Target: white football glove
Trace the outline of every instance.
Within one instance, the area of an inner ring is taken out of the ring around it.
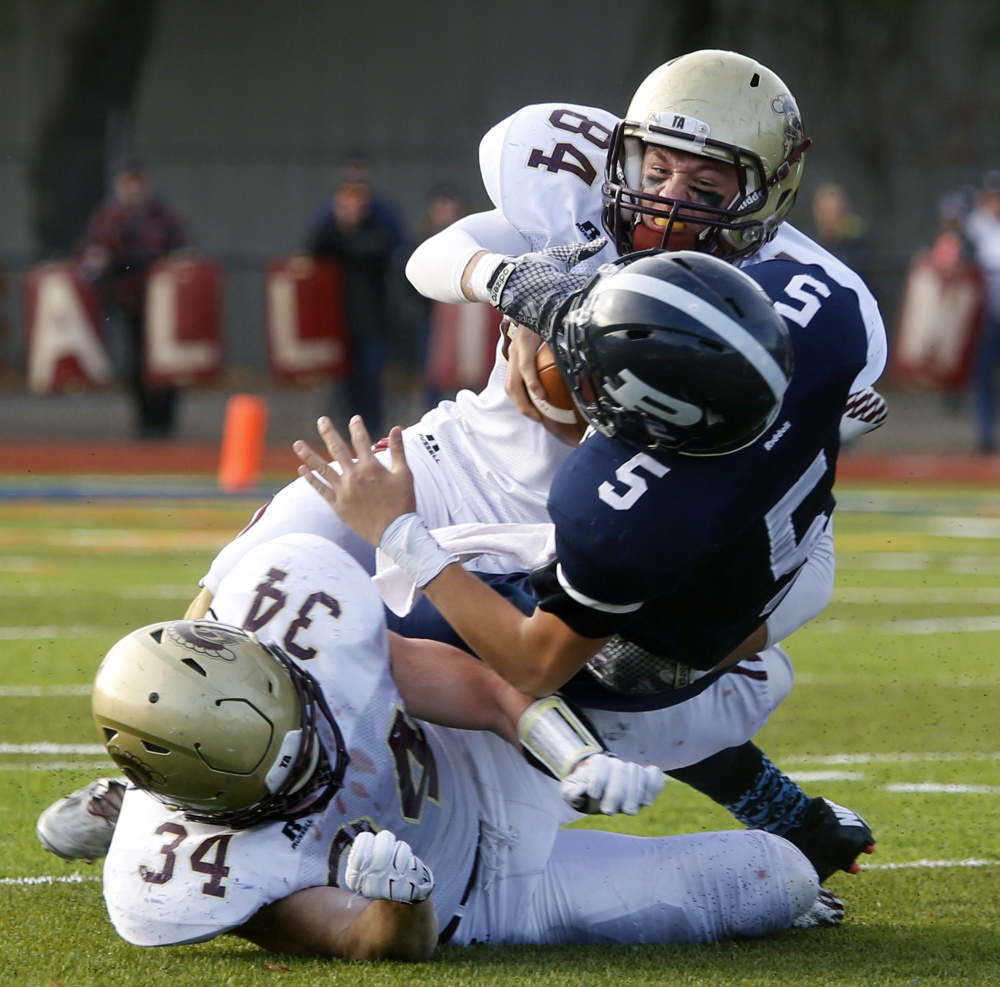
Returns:
[[[622,760],[611,754],[603,753],[590,756],[578,764],[560,784],[561,795],[568,804],[578,811],[590,814],[623,814],[636,815],[641,807],[651,805],[662,790],[666,781],[665,775],[655,766],[641,766],[635,763]]]
[[[488,254],[479,261],[470,279],[469,287],[480,300],[487,302],[518,323],[540,333],[546,341],[552,334],[551,316],[565,299],[588,282],[593,274],[572,275],[569,271],[602,250],[608,241],[602,236],[592,241],[555,246],[515,257]]]
[[[423,901],[431,894],[435,883],[432,872],[404,841],[397,840],[392,832],[383,829],[377,835],[364,831],[355,838],[347,859],[345,881],[348,889],[371,899],[381,899],[411,904]]]

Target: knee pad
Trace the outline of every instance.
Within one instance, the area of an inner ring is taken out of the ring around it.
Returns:
[[[817,873],[811,863],[799,850],[786,840],[779,837],[773,837],[775,844],[775,852],[781,858],[785,870],[793,921],[808,911],[813,906],[820,889]]]
[[[772,711],[779,706],[790,693],[794,680],[794,668],[790,658],[780,645],[774,645],[759,654],[764,663],[773,704]]]

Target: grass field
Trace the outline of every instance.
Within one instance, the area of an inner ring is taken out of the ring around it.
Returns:
[[[1000,860],[1000,728],[997,721],[1000,676],[995,659],[1000,633],[1000,502],[989,488],[912,488],[840,490],[837,592],[831,608],[787,644],[799,671],[796,687],[760,738],[764,749],[814,794],[824,794],[865,814],[878,836],[878,849],[858,876],[837,875],[829,883],[847,902],[847,922],[839,929],[792,931],[761,941],[678,947],[442,948],[428,966],[334,964],[272,956],[231,937],[196,946],[146,950],[120,942],[104,914],[99,867],[73,866],[43,852],[33,835],[36,815],[50,800],[109,770],[89,715],[88,685],[103,652],[129,628],[182,613],[212,555],[248,519],[254,501],[191,496],[159,500],[140,497],[6,498],[0,492],[0,984],[75,987],[258,984],[419,985],[516,984],[907,985],[1000,983],[997,942]],[[728,827],[726,813],[673,782],[652,810],[612,827],[647,834]]]

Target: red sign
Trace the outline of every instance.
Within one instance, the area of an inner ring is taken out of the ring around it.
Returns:
[[[220,373],[222,361],[220,286],[221,276],[218,266],[204,258],[162,259],[151,268],[147,284],[145,312],[145,379],[152,387],[187,386],[212,380]]]
[[[450,304],[437,302],[432,306],[427,375],[429,385],[441,390],[481,389],[486,383],[494,363],[501,315],[496,309],[484,303]]]
[[[26,333],[27,387],[33,394],[46,395],[83,386],[97,386],[109,383],[114,375],[105,342],[98,298],[91,284],[83,279],[74,264],[67,262],[53,262],[36,267],[25,274],[22,285],[23,319]]]
[[[936,389],[950,389],[960,387],[968,381],[982,316],[982,280],[977,268],[967,264],[944,265],[932,255],[922,254],[916,258],[911,268],[903,298],[894,349],[895,372],[899,379],[918,386]]]
[[[283,382],[307,383],[340,378],[346,373],[349,359],[347,323],[344,305],[342,272],[333,262],[299,256],[270,264],[266,273],[267,338],[271,369],[275,378]]]

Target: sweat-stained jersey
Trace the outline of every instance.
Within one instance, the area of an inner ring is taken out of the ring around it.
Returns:
[[[744,269],[768,294],[788,325],[794,353],[794,370],[779,413],[769,431],[746,448],[724,456],[693,456],[649,451],[599,435],[589,436],[562,465],[550,491],[549,508],[555,526],[557,562],[534,580],[542,608],[558,614],[574,631],[590,638],[618,634],[655,653],[700,669],[712,668],[761,623],[779,601],[791,581],[822,536],[835,502],[832,494],[839,443],[839,421],[848,393],[866,361],[867,339],[856,296],[819,267],[773,259]]]
[[[219,586],[210,617],[255,631],[261,640],[278,645],[317,680],[342,731],[350,759],[341,791],[316,815],[239,830],[193,822],[134,787],[126,793],[104,869],[104,895],[115,929],[130,943],[149,946],[200,942],[237,928],[263,906],[305,888],[342,884],[347,852],[357,832],[387,829],[409,844],[435,875],[433,899],[444,940],[456,943],[633,942],[704,941],[734,936],[754,936],[787,927],[794,918],[789,883],[815,891],[815,874],[803,855],[779,838],[758,830],[646,839],[604,832],[560,831],[560,824],[580,817],[560,799],[557,782],[533,768],[512,747],[491,734],[438,727],[409,718],[391,676],[381,603],[364,571],[339,548],[312,535],[289,535],[253,549]]]

